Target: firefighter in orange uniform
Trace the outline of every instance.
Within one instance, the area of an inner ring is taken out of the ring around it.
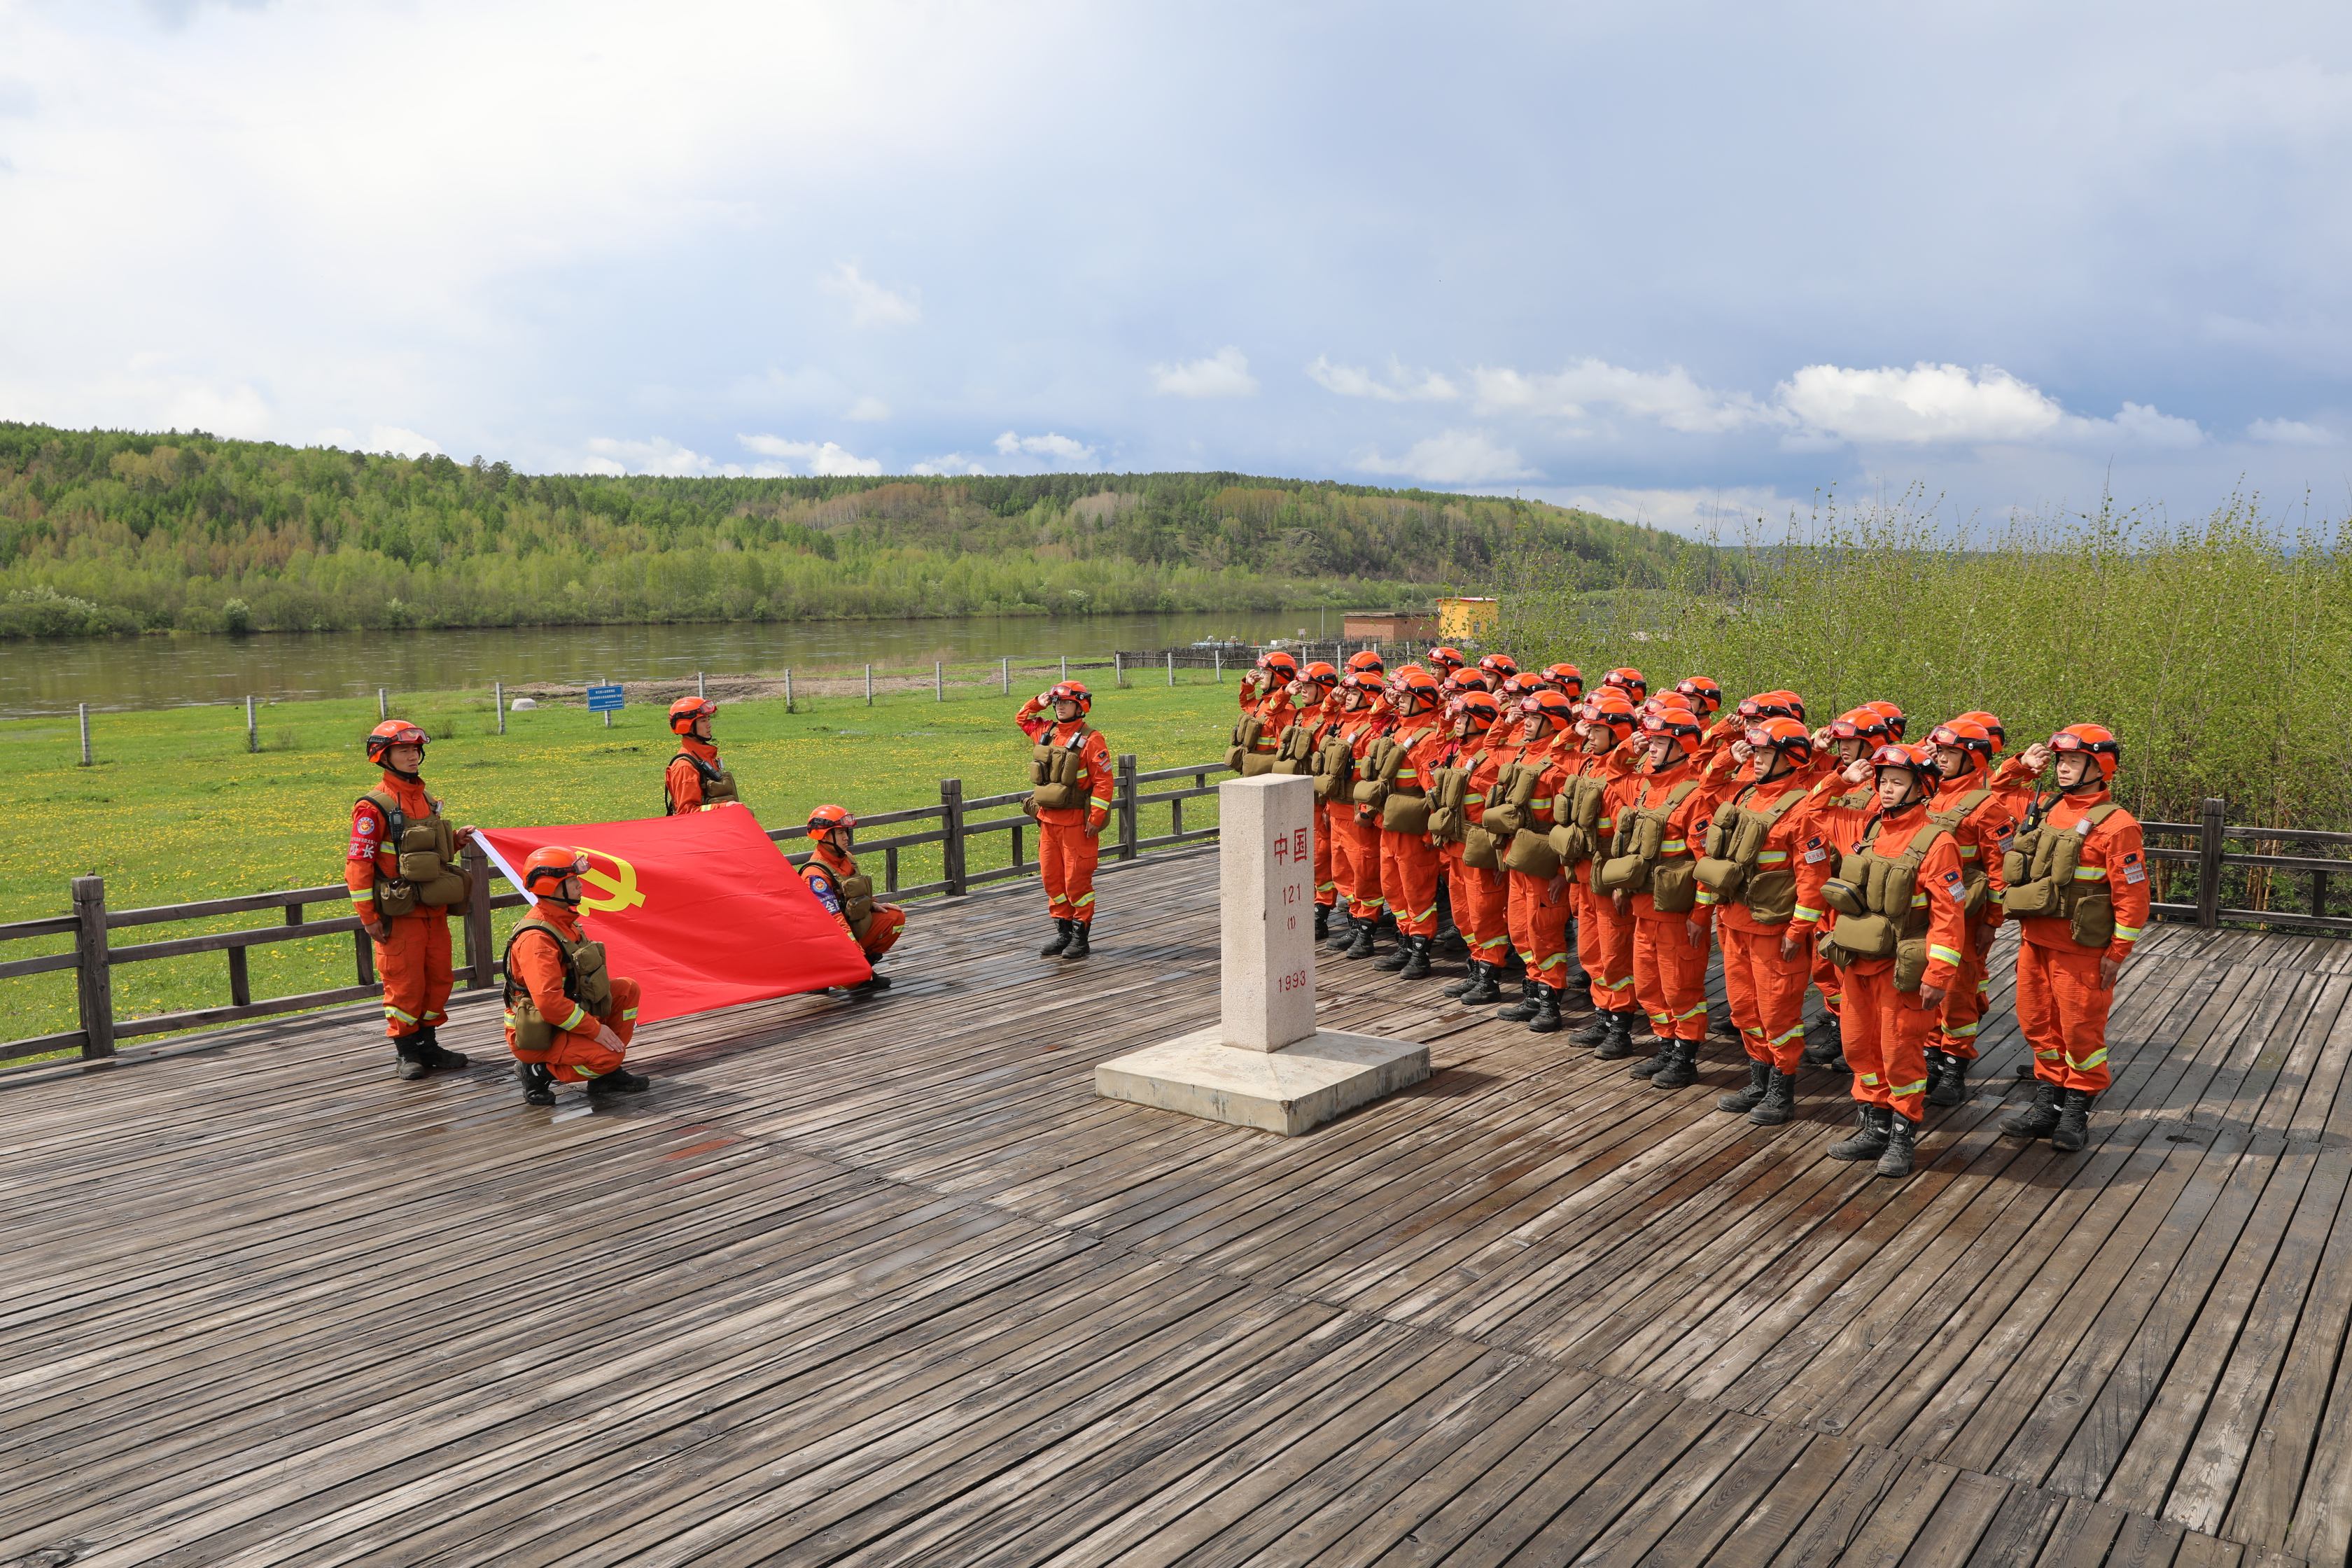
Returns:
[[[1516,660],[1507,653],[1494,653],[1481,657],[1475,668],[1487,678],[1489,689],[1500,698],[1508,692],[1511,680],[1521,673]]]
[[[394,1046],[398,1078],[416,1080],[437,1069],[463,1069],[468,1058],[439,1045],[437,1036],[453,983],[448,911],[467,903],[473,874],[462,858],[475,837],[472,826],[452,827],[440,814],[440,801],[427,795],[419,775],[428,737],[423,729],[402,721],[385,721],[372,731],[365,743],[366,759],[382,769],[380,784],[354,802],[346,847],[346,882],[355,916],[373,943],[373,961],[383,984],[386,1032]]]
[[[1870,754],[1895,738],[1877,704],[1853,708],[1813,735],[1817,748],[1826,748],[1829,761],[1814,783],[1807,809],[1817,832],[1834,856],[1857,838],[1876,805]],[[1809,1037],[1804,1059],[1811,1065],[1831,1066],[1843,1063],[1842,1012],[1843,1002],[1843,973],[1816,945],[1811,976],[1824,1003],[1825,1021],[1817,1039]]]
[[[1602,688],[1613,688],[1622,692],[1637,711],[1647,700],[1647,682],[1642,672],[1631,667],[1620,667],[1607,671],[1602,679]]]
[[[2102,725],[2069,725],[2048,742],[2029,748],[2021,760],[2037,779],[2054,765],[2055,802],[2015,838],[2004,905],[2021,925],[2016,992],[2016,1014],[2034,1054],[2036,1092],[2032,1104],[2003,1121],[2001,1131],[2022,1137],[2049,1137],[2054,1149],[2071,1152],[2084,1147],[2091,1105],[2111,1082],[2105,1032],[2116,984],[2149,918],[2150,888],[2141,826],[2109,794],[2121,755],[2119,742]]]
[[[668,711],[670,729],[680,737],[680,750],[669,762],[665,773],[666,815],[677,815],[730,804],[740,804],[733,775],[719,763],[711,729],[718,705],[702,698],[682,698],[672,703]]]
[[[1990,775],[1991,787],[2000,793],[2013,819],[2021,823],[2031,809],[2037,788],[2036,775],[2025,767],[2022,756],[1998,762]],[[1999,758],[2005,748],[2005,731],[1998,717],[1987,710],[1973,710],[1959,716],[1981,725],[1991,738],[1994,756]]]
[[[1443,686],[1451,680],[1454,676],[1469,668],[1468,659],[1456,648],[1444,645],[1437,645],[1430,647],[1423,657],[1423,661]]]
[[[1389,683],[1396,725],[1368,752],[1377,798],[1368,803],[1381,811],[1381,887],[1398,930],[1397,952],[1376,961],[1374,967],[1415,980],[1430,973],[1431,947],[1436,931],[1440,857],[1427,835],[1425,781],[1432,756],[1444,745],[1441,689],[1437,679],[1419,666],[1402,668]]]
[[[1542,672],[1543,679],[1580,708],[1585,695],[1585,683],[1580,667],[1571,662],[1562,661],[1547,666]]]
[[[1843,1049],[1853,1072],[1860,1128],[1826,1152],[1834,1159],[1856,1161],[1876,1158],[1878,1174],[1897,1178],[1911,1173],[1927,1085],[1927,1053],[1944,999],[1959,973],[1967,938],[1967,878],[1957,840],[1929,816],[1937,774],[1929,746],[1888,743],[1872,753],[1878,810],[1822,888],[1823,901],[1838,915],[1823,947],[1844,970]]]
[[[1261,656],[1255,668],[1242,676],[1238,692],[1240,710],[1227,760],[1235,770],[1252,775],[1272,771],[1281,734],[1293,721],[1293,704],[1288,688],[1300,673],[1297,659],[1286,651],[1269,650]]]
[[[1340,681],[1338,738],[1347,748],[1348,772],[1334,780],[1327,810],[1334,847],[1334,879],[1347,900],[1347,927],[1333,933],[1330,949],[1350,958],[1370,958],[1380,917],[1386,906],[1381,893],[1379,826],[1353,801],[1353,791],[1371,742],[1384,732],[1393,720],[1385,705],[1383,679],[1381,672],[1350,670]],[[1337,767],[1336,749],[1330,765]]]
[[[1063,681],[1024,704],[1015,722],[1033,745],[1031,773],[1033,790],[1024,809],[1039,822],[1039,864],[1057,935],[1040,950],[1040,956],[1080,960],[1090,954],[1090,926],[1096,911],[1094,879],[1099,851],[1099,837],[1115,795],[1114,772],[1106,740],[1087,722],[1092,701],[1090,690],[1080,681]]]
[[[1932,807],[1933,820],[1951,830],[1957,841],[1969,896],[1969,942],[1962,946],[1962,964],[1941,1009],[1936,1043],[1927,1049],[1928,1106],[1953,1108],[1966,1102],[1968,1072],[1978,1055],[1976,1041],[1990,994],[1986,959],[2001,921],[2001,863],[2017,826],[2003,795],[1989,784],[1995,747],[1990,733],[1976,721],[1963,716],[1936,728],[1929,736],[1940,780]]]
[[[1496,700],[1484,689],[1473,689],[1457,697],[1449,708],[1448,739],[1432,759],[1430,787],[1433,795],[1432,837],[1438,844],[1454,913],[1467,949],[1465,978],[1441,989],[1467,1005],[1486,1005],[1500,999],[1499,983],[1509,940],[1504,878],[1498,864],[1469,864],[1465,858],[1471,829],[1480,826],[1485,791],[1494,777],[1503,751],[1490,747],[1489,739],[1502,714]]]
[[[1812,740],[1801,720],[1778,715],[1757,722],[1733,748],[1740,767],[1731,792],[1716,809],[1707,830],[1706,855],[1696,868],[1699,903],[1715,907],[1731,1017],[1750,1058],[1748,1085],[1718,1099],[1718,1110],[1747,1113],[1757,1125],[1782,1125],[1794,1115],[1796,1080],[1804,1048],[1803,1008],[1816,925],[1822,914],[1819,889],[1831,873],[1830,856],[1806,812],[1814,765]]]
[[[1636,740],[1640,724],[1633,702],[1622,688],[1603,685],[1586,701],[1577,729],[1581,747],[1567,772],[1566,803],[1556,801],[1554,839],[1571,885],[1579,954],[1596,1016],[1574,1039],[1595,1049],[1599,1059],[1621,1060],[1635,1054],[1633,1029],[1642,1014],[1633,994],[1633,930],[1630,916],[1620,912],[1612,898],[1598,889],[1596,879],[1614,833],[1617,816],[1641,786],[1637,769],[1645,753]]]
[[[528,1104],[553,1105],[553,1082],[586,1082],[591,1098],[644,1091],[650,1080],[627,1070],[624,1063],[641,1001],[636,981],[609,975],[603,943],[585,939],[581,923],[582,875],[588,868],[587,857],[573,849],[547,846],[530,853],[522,868],[523,889],[536,900],[509,938],[505,953],[505,1034]]]
[[[839,805],[824,804],[813,810],[806,826],[813,850],[800,873],[820,903],[836,917],[858,945],[871,965],[877,963],[901,936],[906,921],[904,908],[876,902],[872,880],[858,871],[851,846],[856,817]],[[854,994],[888,989],[891,982],[877,973],[849,989]]]
[[[1518,748],[1511,763],[1498,772],[1486,796],[1485,823],[1504,853],[1508,886],[1507,916],[1512,942],[1526,971],[1522,1000],[1496,1010],[1496,1019],[1526,1023],[1531,1032],[1550,1033],[1562,1027],[1561,1005],[1566,997],[1573,895],[1551,837],[1555,803],[1576,763],[1570,731],[1577,708],[1564,694],[1546,688],[1524,697]]]
[[[1318,660],[1306,665],[1289,686],[1291,720],[1278,737],[1274,772],[1318,776],[1318,785],[1311,815],[1314,841],[1314,940],[1327,940],[1339,891],[1336,844],[1330,824],[1329,797],[1321,783],[1317,756],[1339,729],[1339,670],[1328,662]]]
[[[1644,719],[1643,731],[1648,771],[1637,776],[1638,790],[1615,815],[1615,831],[1600,885],[1612,894],[1619,912],[1633,918],[1633,985],[1658,1042],[1656,1055],[1631,1070],[1658,1088],[1677,1089],[1696,1081],[1697,1055],[1707,1026],[1706,979],[1711,910],[1696,903],[1696,856],[1710,811],[1696,758],[1705,728],[1698,716],[1676,699]]]

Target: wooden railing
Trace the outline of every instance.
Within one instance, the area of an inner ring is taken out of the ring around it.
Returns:
[[[69,914],[0,925],[0,943],[70,935],[71,951],[0,963],[0,980],[71,969],[76,973],[78,1028],[0,1042],[0,1061],[74,1050],[85,1059],[110,1058],[124,1041],[372,998],[379,994],[372,944],[353,915],[309,920],[304,911],[315,903],[348,907],[349,890],[341,884],[129,910],[108,910],[102,877],[75,878]],[[871,814],[859,819],[857,833],[890,826],[909,829],[873,839],[852,837],[870,875],[878,854],[881,889],[894,897],[960,896],[977,887],[1035,874],[1034,821],[1019,810],[1028,790],[967,798],[959,779],[940,780],[939,805]],[[1228,771],[1222,761],[1139,773],[1134,754],[1118,756],[1111,816],[1104,829],[1104,858],[1116,861],[1215,837],[1217,828],[1184,826],[1183,802],[1214,793],[1212,777]],[[218,952],[226,955],[229,1004],[125,1019],[115,1015],[111,974],[119,965]],[[247,953],[256,946],[347,935],[354,946],[354,984],[257,1000],[251,994]],[[453,958],[461,988],[478,992],[498,984],[502,973],[492,933],[494,912],[527,903],[520,890],[491,891],[491,875],[476,877]],[[276,923],[166,940],[117,944],[111,931],[268,910],[281,911]],[[939,845],[943,875],[936,880],[901,886],[902,852]],[[1008,864],[972,872],[971,844],[997,832],[1009,836]],[[1142,809],[1163,805],[1170,808],[1170,832],[1145,837],[1140,832]],[[804,828],[769,829],[772,841],[802,838]],[[1147,791],[1145,785],[1190,779],[1187,785]],[[797,867],[809,857],[805,850],[785,857]]]
[[[2331,913],[2331,900],[2338,886],[2352,888],[2352,833],[2228,825],[2225,800],[2209,796],[2196,823],[2143,822],[2149,859],[2159,864],[2193,864],[2196,868],[2193,900],[2160,898],[2151,906],[2158,916],[2210,928],[2224,923],[2256,923],[2275,928],[2352,935],[2352,913]],[[2311,853],[2289,854],[2229,848],[2231,843],[2306,847]],[[2288,907],[2300,892],[2300,908]]]

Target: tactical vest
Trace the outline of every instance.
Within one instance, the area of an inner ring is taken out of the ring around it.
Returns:
[[[2002,859],[2006,888],[2002,896],[2003,910],[2020,919],[2061,918],[2070,921],[2070,936],[2081,946],[2103,949],[2112,942],[2115,930],[2113,897],[2105,868],[2081,866],[2082,847],[2089,834],[2123,808],[2111,800],[2089,809],[2073,826],[2058,830],[2042,822],[2019,836]]]
[[[1032,784],[1031,805],[1039,809],[1068,810],[1091,805],[1087,768],[1082,752],[1087,738],[1096,732],[1083,723],[1060,743],[1042,740],[1034,744],[1030,771]]]
[[[1318,731],[1312,724],[1295,723],[1286,727],[1279,736],[1271,771],[1278,774],[1307,774],[1314,772],[1314,762],[1318,747]]]
[[[684,760],[690,763],[700,778],[704,805],[711,805],[740,801],[731,772],[707,762],[690,752],[682,749],[672,761]],[[675,815],[677,809],[667,787],[667,768],[664,789],[665,815]]]
[[[1427,788],[1429,834],[1441,842],[1464,843],[1470,825],[1467,811],[1469,777],[1483,760],[1485,752],[1475,752],[1461,759],[1461,765],[1431,769]]]
[[[1839,874],[1822,886],[1823,900],[1839,916],[1821,952],[1832,963],[1844,968],[1862,959],[1894,957],[1895,989],[1915,993],[1920,986],[1927,961],[1926,937],[1931,926],[1927,892],[1918,887],[1918,873],[1927,852],[1937,839],[1950,837],[1948,828],[1931,823],[1922,826],[1901,856],[1891,858],[1872,852],[1884,825],[1884,816],[1874,818],[1857,847],[1842,858]]]
[[[1540,762],[1530,763],[1523,756],[1502,768],[1485,795],[1485,821],[1490,831],[1501,837],[1508,837],[1534,826],[1534,802],[1548,766]]]
[[[1585,773],[1574,776],[1553,800],[1552,808],[1555,823],[1550,835],[1552,849],[1563,863],[1575,865],[1593,858],[1601,847],[1600,825],[1605,807],[1607,791],[1611,782],[1606,773]]]
[[[515,944],[524,932],[536,930],[546,933],[556,946],[563,969],[563,994],[599,1020],[612,1010],[612,989],[604,944],[593,941],[567,939],[560,930],[543,919],[528,918],[518,924],[508,942],[502,960],[505,974],[505,1020],[515,1050],[538,1054],[551,1048],[558,1024],[543,1017],[527,990],[515,978],[511,958]]]
[[[1254,776],[1272,772],[1275,758],[1257,750],[1265,731],[1265,721],[1256,712],[1244,712],[1234,726],[1225,761],[1226,766],[1245,776]]]
[[[847,874],[837,873],[833,867],[813,857],[808,866],[832,883],[842,904],[841,913],[855,938],[862,943],[872,925],[875,906],[873,883],[870,877],[853,871]]]
[[[1759,922],[1776,923],[1793,918],[1797,875],[1786,850],[1766,848],[1769,838],[1787,815],[1803,802],[1810,792],[1802,784],[1787,789],[1769,805],[1760,809],[1740,804],[1770,785],[1759,783],[1718,806],[1707,827],[1702,855],[1694,868],[1695,879],[1721,899],[1738,898]]]
[[[1619,815],[1612,840],[1610,856],[1595,872],[1595,889],[1606,892],[1650,892],[1657,913],[1680,913],[1695,909],[1696,886],[1691,862],[1685,858],[1688,845],[1666,839],[1669,820],[1703,782],[1696,777],[1675,784],[1656,806],[1629,808]]]
[[[377,789],[358,798],[377,807],[386,825],[382,848],[396,855],[397,874],[388,878],[375,863],[375,910],[380,919],[398,918],[420,909],[444,908],[467,902],[471,891],[470,874],[458,855],[454,828],[438,812],[439,802],[428,795],[429,816],[410,821],[389,791]]]
[[[1327,802],[1338,798],[1343,788],[1352,782],[1355,762],[1351,742],[1342,733],[1341,726],[1336,722],[1328,728],[1313,753],[1311,769],[1317,799]]]
[[[1990,886],[1990,875],[1974,846],[1959,843],[1966,897],[1965,910],[1972,915],[1988,900]],[[1929,813],[1930,823],[1952,832],[1957,841],[1958,828],[1969,816],[1993,795],[1990,788],[1977,788],[1967,793],[1951,807]]]

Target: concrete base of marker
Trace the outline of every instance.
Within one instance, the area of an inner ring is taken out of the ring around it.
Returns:
[[[1264,1051],[1225,1046],[1219,1027],[1209,1027],[1098,1065],[1095,1074],[1098,1095],[1230,1124],[1297,1136],[1353,1109],[1427,1079],[1432,1070],[1426,1045],[1338,1031],[1322,1031],[1278,1050]]]

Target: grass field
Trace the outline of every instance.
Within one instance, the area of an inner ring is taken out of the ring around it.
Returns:
[[[82,768],[72,719],[0,721],[0,922],[67,913],[70,878],[102,875],[110,910],[338,882],[351,802],[376,778],[361,755],[361,740],[377,718],[373,700],[269,705],[259,711],[260,752],[247,752],[243,709],[213,707],[95,715],[92,767]],[[967,796],[1005,792],[1024,783],[1026,750],[1011,720],[1022,696],[951,689],[944,703],[927,691],[884,694],[871,709],[857,696],[751,700],[723,704],[717,736],[749,804],[769,828],[801,823],[814,805],[833,800],[866,813],[937,803],[941,778],[962,778]],[[504,737],[487,692],[413,695],[397,710],[434,734],[424,776],[457,820],[492,827],[605,821],[659,814],[662,770],[676,749],[660,705],[630,707],[610,727],[575,705],[510,715]],[[1098,690],[1094,718],[1116,753],[1135,752],[1143,770],[1220,758],[1235,701],[1234,682],[1187,670],[1177,684]],[[118,966],[113,976],[118,1017],[227,1003],[226,962],[218,953]],[[351,937],[334,936],[252,949],[251,983],[256,998],[348,984],[353,980]],[[75,1027],[72,975],[68,972],[0,981],[0,1039]],[[139,940],[161,940],[259,923],[247,916],[142,929]],[[901,880],[917,884],[938,876],[936,850],[907,852]],[[972,869],[1004,864],[1006,838],[994,834],[973,847]],[[7,943],[0,961],[68,949],[63,938]],[[1213,823],[1213,800],[1189,802],[1187,826]],[[1146,808],[1143,833],[1166,832],[1165,806]]]

